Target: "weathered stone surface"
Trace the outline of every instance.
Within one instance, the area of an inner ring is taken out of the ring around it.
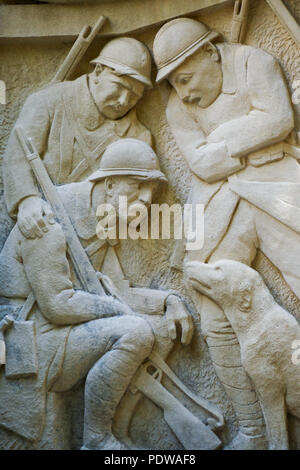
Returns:
[[[1,105],[0,150],[3,175],[1,180],[0,233],[0,265],[0,317],[6,348],[0,373],[0,449],[27,449],[134,448],[167,449],[198,448],[300,448],[300,436],[294,380],[299,370],[297,351],[292,345],[300,319],[298,259],[299,233],[298,221],[299,199],[299,102],[296,91],[300,67],[299,49],[291,32],[265,1],[251,0],[243,45],[228,43],[233,31],[232,19],[234,2],[151,2],[117,0],[94,4],[2,5],[0,79],[6,83],[7,103]],[[235,266],[222,282],[221,297],[190,284],[184,271],[184,241],[169,239],[111,239],[109,244],[95,236],[111,230],[109,219],[97,220],[96,210],[100,203],[113,203],[118,220],[122,219],[115,197],[135,192],[132,210],[143,203],[205,203],[205,245],[200,252],[189,251],[187,259],[196,265],[198,281],[224,257],[224,267]],[[69,237],[59,216],[54,224],[52,209],[41,198],[32,170],[21,147],[18,133],[21,129],[31,138],[55,185],[75,232]],[[109,18],[67,81],[48,86],[71,48],[72,42],[85,23],[93,24],[102,13]],[[164,39],[161,27],[170,33],[171,18],[192,15],[196,24]],[[286,403],[291,415],[287,427],[281,388],[288,384],[291,392]],[[159,385],[140,365],[149,359],[161,381]],[[284,1],[289,11],[299,21],[298,2]],[[247,316],[250,337],[242,334],[238,320]],[[96,286],[99,276],[103,288],[115,296],[102,298]],[[256,320],[269,326],[267,335],[258,334]],[[109,144],[118,141],[116,145],[106,162],[102,156]],[[76,237],[75,254],[66,255],[64,239],[70,247]],[[269,368],[273,353],[279,357],[276,372]],[[206,37],[200,22],[219,34]],[[121,38],[106,56],[112,35]],[[273,342],[276,315],[280,340]],[[12,394],[13,386],[22,387],[26,394]],[[155,61],[164,72],[156,84],[157,69]],[[175,419],[170,402],[182,412]],[[202,424],[209,418],[213,418],[212,430]],[[152,352],[166,361],[159,367]],[[172,371],[181,381],[179,388],[172,380]],[[15,326],[8,325],[9,315],[15,318]],[[84,273],[91,273],[91,280],[84,282]],[[258,289],[261,301],[252,300]],[[130,146],[139,139],[137,152]],[[27,340],[17,341],[25,330]],[[265,394],[268,383],[274,395]],[[256,345],[249,352],[247,340]],[[84,269],[76,270],[76,258]],[[189,397],[179,389],[187,386]],[[88,63],[99,56],[97,64]],[[164,44],[157,50],[157,40]]]
[[[108,16],[109,21],[103,30],[101,35],[112,35],[127,34],[148,28],[174,17],[187,14],[192,14],[233,2],[229,0],[202,0],[200,6],[198,0],[185,0],[184,4],[179,0],[173,0],[172,4],[168,2],[162,3],[158,0],[145,0],[141,2],[137,0],[131,0],[129,8],[134,12],[134,16],[128,15],[128,2],[123,0],[113,0],[113,2],[105,2],[98,4],[86,2],[85,9],[80,5],[73,4],[69,5],[0,5],[0,10],[2,21],[0,25],[1,29],[0,38],[15,38],[30,37],[37,38],[46,37],[74,38],[80,31],[85,24],[93,24],[100,15]]]

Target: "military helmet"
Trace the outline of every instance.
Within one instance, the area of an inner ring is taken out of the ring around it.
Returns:
[[[151,75],[151,56],[146,46],[136,39],[125,37],[117,38],[110,41],[103,47],[98,57],[91,61],[92,64],[101,64],[109,67],[113,69],[117,72],[123,75],[127,75],[141,82],[149,88],[152,88]]]
[[[204,24],[193,19],[187,18],[178,18],[163,25],[156,35],[154,40],[153,47],[154,59],[158,69],[158,73],[156,79],[157,84],[163,80],[189,57],[207,42],[212,41],[219,36],[219,33],[211,30]]]
[[[143,141],[131,138],[126,138],[115,141],[107,147],[102,156],[99,169],[94,172],[88,179],[93,182],[101,180],[109,176],[130,176],[145,181],[157,180],[162,181],[167,181],[166,177],[160,170],[158,159],[155,153],[151,147]]]

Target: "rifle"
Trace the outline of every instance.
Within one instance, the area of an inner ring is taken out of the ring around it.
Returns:
[[[234,12],[232,20],[231,32],[230,41],[234,43],[242,42],[245,34],[246,25],[249,6],[249,0],[236,0],[234,7]]]
[[[219,447],[221,443],[220,439],[212,431],[210,427],[213,423],[208,420],[206,425],[188,410],[185,406],[166,389],[157,379],[162,377],[161,369],[153,368],[152,360],[158,358],[159,365],[166,364],[157,353],[152,352],[149,357],[150,361],[142,365],[132,383],[130,388],[133,394],[137,389],[141,392],[163,410],[164,419],[177,437],[186,450],[213,450]],[[189,390],[187,394],[198,405],[203,408],[204,400],[194,396]],[[180,381],[169,368],[170,373],[169,378],[176,379],[171,381],[177,385]],[[167,372],[165,366],[163,371]],[[182,386],[178,387],[182,390]],[[212,410],[212,405],[209,406]]]
[[[41,188],[44,195],[50,205],[61,225],[66,238],[69,253],[78,278],[82,285],[83,289],[90,293],[98,295],[106,295],[101,285],[94,269],[91,264],[89,259],[78,238],[75,230],[60,198],[34,145],[30,138],[27,137],[21,127],[16,127],[16,133],[27,159]]]
[[[152,352],[148,358],[150,362],[139,369],[132,383],[133,390],[140,391],[163,409],[166,421],[178,438],[187,449],[215,449],[222,443],[210,428],[222,427],[224,421],[223,417],[216,407],[205,400],[192,394],[177,377],[157,353]],[[42,190],[55,215],[61,224],[74,268],[84,289],[93,294],[100,295],[105,294],[98,277],[87,255],[78,238],[77,234],[41,159],[31,140],[24,133],[23,128],[17,127],[16,133],[29,163]],[[167,374],[174,384],[193,400],[197,405],[210,414],[211,418],[207,421],[207,425],[197,418],[160,384],[149,371],[149,363],[158,373],[157,378],[161,377],[162,371]]]
[[[79,34],[76,40],[64,61],[59,68],[57,72],[53,78],[50,83],[61,82],[66,80],[71,74],[75,69],[79,62],[94,39],[98,33],[102,28],[107,18],[101,15],[93,28],[89,25],[85,25]]]

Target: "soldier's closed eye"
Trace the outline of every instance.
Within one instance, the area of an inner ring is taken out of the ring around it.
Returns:
[[[112,79],[112,83],[114,83],[119,89],[124,90],[131,91],[131,88],[126,84],[121,82],[117,79]]]
[[[187,74],[189,75],[182,75],[177,78],[177,82],[180,84],[187,84],[191,78],[192,76],[192,74]]]
[[[140,96],[134,91],[129,87],[120,83],[119,84],[119,90],[122,92],[126,92],[128,97],[132,100],[133,99],[140,98]]]

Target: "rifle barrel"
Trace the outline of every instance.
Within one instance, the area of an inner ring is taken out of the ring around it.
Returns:
[[[106,17],[100,15],[100,17],[92,29],[90,25],[85,25],[82,29],[67,56],[64,61],[59,68],[57,72],[51,82],[52,83],[65,81],[72,73],[85,53],[87,49],[106,21]]]

